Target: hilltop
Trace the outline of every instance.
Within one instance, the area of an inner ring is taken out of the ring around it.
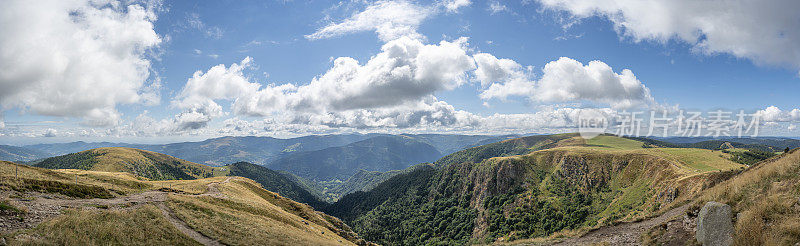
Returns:
[[[212,167],[179,159],[171,156],[144,150],[119,147],[109,147],[90,150],[44,159],[33,166],[51,169],[75,169],[112,172],[126,172],[138,177],[153,180],[187,180],[223,176],[238,176],[252,179],[266,189],[272,191],[299,202],[308,204],[314,207],[320,207],[325,203],[295,181],[282,174],[262,166],[244,162],[239,162],[221,167]]]
[[[33,166],[51,169],[76,169],[96,171],[117,172],[127,172],[145,178],[155,180],[192,179],[205,178],[214,176],[214,168],[180,159],[167,155],[149,151],[129,148],[117,147],[108,147],[89,150],[79,152],[45,159]]]
[[[264,189],[257,183],[249,179],[237,177],[218,177],[193,180],[143,181],[127,173],[74,170],[49,170],[0,161],[0,209],[2,213],[0,231],[5,241],[10,244],[58,244],[67,245],[90,244],[201,245],[259,244],[263,245],[290,244],[337,245],[367,244],[338,219]]]

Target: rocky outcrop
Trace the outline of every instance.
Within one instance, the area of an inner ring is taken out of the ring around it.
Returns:
[[[727,246],[732,245],[734,228],[733,228],[731,207],[726,204],[711,201],[704,205],[699,214],[697,221],[697,230],[695,236],[696,240],[706,246]]]

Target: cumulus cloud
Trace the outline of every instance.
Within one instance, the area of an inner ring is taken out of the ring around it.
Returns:
[[[653,0],[646,1],[624,0],[582,1],[576,0],[539,0],[545,8],[568,12],[578,19],[596,16],[604,17],[614,23],[617,32],[636,41],[650,40],[664,43],[673,39],[682,41],[692,45],[695,50],[707,54],[724,53],[751,60],[758,64],[787,65],[800,70],[800,31],[797,27],[798,23],[797,9],[800,9],[800,1],[789,0],[757,1],[738,0],[734,1]]]
[[[453,89],[467,82],[467,72],[475,69],[474,60],[465,52],[466,39],[459,39],[451,42],[443,41],[436,45],[426,45],[415,39],[404,37],[384,44],[381,52],[362,65],[357,60],[347,57],[334,59],[332,68],[306,85],[296,86],[292,84],[270,85],[263,87],[259,83],[251,82],[243,72],[252,62],[251,58],[246,58],[240,63],[227,67],[221,64],[213,67],[206,72],[198,71],[192,76],[172,104],[176,107],[186,110],[177,117],[187,128],[199,128],[212,119],[223,115],[223,108],[216,102],[221,100],[232,101],[231,111],[236,115],[249,116],[274,116],[278,113],[284,114],[291,113],[292,122],[304,121],[329,125],[349,125],[357,127],[390,126],[401,126],[438,121],[447,123],[451,117],[437,112],[451,110],[452,106],[441,104],[432,96],[434,92]]]
[[[542,70],[542,77],[535,81],[529,80],[527,75],[520,65],[513,61],[504,59],[497,59],[490,55],[477,54],[476,59],[479,68],[476,75],[482,84],[491,83],[491,85],[479,95],[485,100],[495,98],[503,99],[509,96],[527,96],[533,101],[554,103],[586,101],[607,104],[616,109],[621,109],[645,106],[657,106],[647,87],[629,70],[625,69],[618,73],[614,72],[612,68],[602,61],[592,61],[585,65],[580,62],[570,58],[562,57],[557,60],[547,63]]]
[[[114,1],[104,5],[88,1],[50,1],[32,4],[28,1],[13,0],[4,2],[4,6],[0,11],[0,54],[0,102],[5,109],[14,107],[44,115],[55,116],[84,117],[87,123],[95,125],[114,125],[121,117],[115,105],[135,103],[155,103],[155,87],[147,88],[146,81],[150,75],[150,62],[146,57],[147,51],[158,46],[161,40],[152,27],[157,16],[152,8],[135,4],[127,5]]]
[[[525,67],[510,59],[499,59],[492,55],[487,53],[479,53],[472,56],[475,60],[477,67],[475,74],[476,79],[480,82],[483,87],[489,87],[480,94],[481,99],[487,100],[493,98],[505,99],[509,96],[521,96],[532,95],[535,86],[535,82],[531,80],[533,67]]]
[[[762,110],[758,110],[755,114],[759,116],[762,122],[790,122],[794,121],[796,122],[800,122],[800,109],[794,109],[785,111],[775,106],[770,106]]]
[[[58,136],[58,131],[54,129],[50,128],[47,128],[43,134],[44,137],[54,137]]]
[[[404,0],[396,1],[379,1],[369,4],[363,11],[356,13],[344,20],[338,23],[331,23],[319,29],[315,32],[304,37],[311,40],[323,39],[342,36],[348,34],[367,31],[374,31],[382,41],[386,42],[397,39],[401,37],[409,37],[415,39],[424,39],[424,36],[418,33],[417,29],[424,20],[436,14],[440,13],[444,10],[448,12],[456,12],[460,8],[467,6],[472,3],[468,0],[452,0],[440,1],[430,5],[425,6]]]
[[[238,64],[235,63],[228,67],[223,64],[216,65],[205,72],[197,70],[187,82],[175,100],[173,100],[172,105],[179,108],[187,110],[180,118],[194,121],[206,118],[197,116],[201,114],[210,117],[217,117],[223,114],[222,106],[216,103],[215,100],[226,99],[235,99],[241,96],[253,93],[261,86],[257,83],[250,83],[243,73],[244,69],[250,66],[252,61],[252,57],[246,57]]]

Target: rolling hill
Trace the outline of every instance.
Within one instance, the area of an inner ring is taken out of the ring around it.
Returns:
[[[286,171],[303,178],[315,181],[346,180],[359,170],[376,171],[387,171],[404,169],[412,165],[436,160],[442,155],[433,146],[417,141],[413,138],[401,136],[381,136],[364,140],[339,147],[333,147],[320,150],[295,153],[267,164],[270,169]]]
[[[229,176],[236,176],[248,178],[260,184],[266,189],[299,202],[308,204],[316,208],[327,204],[326,203],[303,187],[300,184],[281,173],[272,170],[262,166],[244,162],[239,162],[225,166]]]
[[[401,245],[486,243],[532,238],[577,235],[590,229],[625,221],[634,221],[660,213],[741,171],[745,166],[730,161],[725,153],[710,150],[683,148],[643,148],[643,142],[611,136],[603,136],[586,141],[574,134],[554,135],[525,137],[467,149],[442,158],[434,165],[391,177],[371,190],[351,193],[323,210],[342,219],[364,238],[378,243]]]
[[[126,172],[149,179],[156,180],[191,179],[205,178],[214,176],[214,168],[207,166],[187,161],[163,154],[149,151],[129,148],[115,147],[108,147],[89,150],[45,159],[33,166],[51,169],[76,169],[96,171],[117,172]]]
[[[138,177],[154,180],[187,180],[223,176],[236,176],[248,178],[258,183],[264,188],[296,201],[316,207],[322,207],[325,203],[302,186],[285,175],[261,166],[244,162],[240,162],[221,167],[212,167],[187,161],[162,154],[144,150],[118,147],[100,148],[61,156],[48,158],[37,163],[33,166],[51,169],[75,169],[112,172],[126,172]]]
[[[238,177],[220,177],[192,180],[148,181],[140,180],[128,173],[88,171],[82,170],[50,170],[0,161],[0,190],[4,195],[0,203],[0,230],[4,241],[11,245],[238,245],[369,245],[338,219],[264,189],[257,183],[249,179]]]

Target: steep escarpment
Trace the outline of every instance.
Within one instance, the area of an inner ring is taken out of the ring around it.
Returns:
[[[738,171],[739,166],[710,151],[690,154],[714,160],[701,168],[695,163],[686,160],[672,149],[615,148],[594,144],[589,146],[573,136],[555,137],[537,136],[538,140],[525,143],[527,139],[507,141],[505,147],[499,145],[474,148],[439,161],[435,170],[412,172],[393,177],[368,192],[357,192],[344,197],[327,211],[344,220],[366,239],[380,243],[409,245],[435,243],[463,244],[473,242],[481,243],[548,236],[558,233],[569,234],[611,223],[634,220],[656,214],[689,197]],[[605,139],[610,142],[623,140]],[[528,153],[519,156],[512,153]]]

